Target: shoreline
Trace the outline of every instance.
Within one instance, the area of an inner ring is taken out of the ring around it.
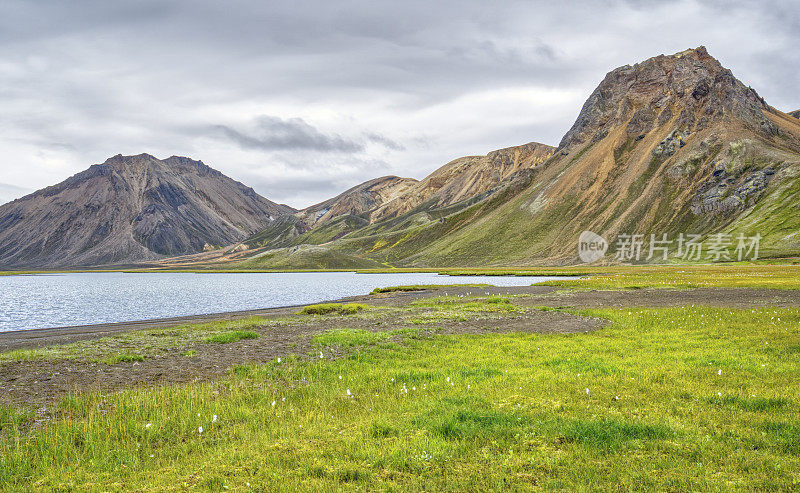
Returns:
[[[32,341],[47,338],[56,338],[60,336],[103,333],[108,335],[131,330],[204,323],[245,318],[256,316],[287,315],[309,304],[355,302],[375,299],[369,292],[364,294],[346,296],[339,298],[318,300],[306,303],[195,314],[96,323],[28,328],[16,328],[0,331],[0,352],[17,348],[19,344],[7,342],[25,339]],[[568,275],[519,275],[503,272],[492,274],[457,273],[451,274],[436,272],[418,272],[456,278],[470,276],[490,277],[511,276],[522,278],[541,277],[551,279],[579,277],[584,274]],[[159,271],[138,272],[134,271],[75,271],[73,272],[24,272],[15,275],[48,275],[86,273],[158,273]],[[452,284],[432,284],[419,284],[428,287],[466,286],[466,283]],[[383,272],[369,272],[354,270],[335,271],[338,272],[360,274],[383,274]],[[488,282],[480,287],[509,289],[509,286],[494,286]],[[22,347],[37,346],[31,342]],[[517,287],[526,287],[534,284],[525,284]],[[212,272],[215,273],[240,273],[238,272]],[[5,275],[14,275],[0,272],[0,276]],[[307,271],[311,273],[329,271]],[[430,289],[422,289],[416,292],[427,291]],[[240,272],[246,274],[259,272]],[[27,333],[25,338],[19,336]],[[203,273],[201,272],[184,272],[188,273]]]
[[[222,312],[140,320],[55,327],[11,330],[0,332],[0,352],[22,349],[28,349],[75,342],[83,340],[95,339],[131,331],[174,327],[188,325],[245,319],[252,317],[274,317],[292,315],[299,309],[309,304],[300,304],[276,307]],[[335,303],[348,303],[369,301],[373,304],[386,304],[408,297],[415,299],[426,293],[430,294],[433,290],[426,290],[407,292],[401,291],[381,294],[377,296],[366,294],[316,302],[310,304]],[[514,289],[509,287],[486,286],[487,289]]]
[[[447,288],[455,294],[468,294],[478,290],[489,295],[512,295],[532,296],[545,306],[581,308],[625,306],[678,306],[692,304],[738,308],[759,306],[800,307],[800,290],[784,290],[768,288],[731,287],[721,288],[663,289],[653,288],[628,290],[622,289],[565,291],[563,287],[536,284],[523,286],[481,286],[447,285],[416,291],[396,291],[385,293],[360,295],[316,302],[310,304],[362,302],[377,306],[405,306],[418,299],[437,295],[440,289]],[[15,330],[0,332],[0,352],[45,347],[112,336],[126,332],[216,322],[238,320],[253,317],[273,318],[295,315],[297,310],[309,304],[300,304],[277,307],[119,322],[58,327]]]

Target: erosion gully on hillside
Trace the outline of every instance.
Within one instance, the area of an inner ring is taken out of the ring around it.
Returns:
[[[300,355],[317,354],[312,340],[314,336],[331,329],[346,328],[378,332],[410,327],[408,315],[425,315],[427,308],[422,304],[401,317],[396,310],[373,310],[368,317],[334,315],[312,316],[295,315],[297,308],[283,308],[140,322],[0,333],[0,351],[49,347],[145,330],[154,337],[158,337],[158,330],[193,323],[232,320],[253,316],[263,317],[265,321],[282,320],[280,324],[256,324],[246,327],[260,336],[227,344],[211,344],[196,340],[179,343],[141,361],[111,363],[89,358],[57,358],[11,360],[0,364],[0,404],[46,404],[68,393],[95,390],[109,391],[142,385],[195,382],[224,376],[234,365],[264,362],[294,354]],[[606,324],[604,320],[540,308],[655,307],[698,305],[737,308],[766,306],[775,307],[800,307],[800,291],[781,291],[765,289],[704,289],[682,290],[650,289],[622,291],[567,291],[554,287],[450,287],[432,290],[352,297],[342,301],[366,303],[375,307],[404,308],[430,297],[447,294],[465,302],[493,295],[509,296],[512,305],[524,309],[500,315],[492,313],[464,312],[462,316],[438,319],[434,323],[415,326],[428,334],[477,334],[493,332],[574,333],[595,330]],[[328,358],[341,356],[343,351],[325,347]]]

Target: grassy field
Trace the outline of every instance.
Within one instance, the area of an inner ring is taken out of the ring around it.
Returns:
[[[487,490],[526,489],[790,490],[800,488],[800,309],[752,309],[686,308],[592,310],[586,313],[613,322],[597,332],[568,335],[511,334],[432,336],[415,324],[386,334],[340,328],[315,337],[316,347],[350,348],[349,356],[341,359],[294,357],[262,365],[233,367],[228,378],[209,383],[129,390],[110,395],[92,394],[64,399],[44,422],[25,409],[0,409],[0,488],[5,491],[52,490],[192,489],[213,490],[257,488],[265,490],[412,489]],[[423,302],[467,317],[480,303],[498,311],[518,309],[511,303],[439,298]],[[243,327],[214,327],[221,334]]]

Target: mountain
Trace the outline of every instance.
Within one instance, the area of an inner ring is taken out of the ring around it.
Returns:
[[[796,110],[789,113],[788,114],[796,118],[799,118],[800,120],[800,110]]]
[[[300,266],[311,250],[318,265],[327,253],[332,268],[343,259],[403,266],[449,266],[563,264],[577,262],[577,238],[586,229],[612,239],[621,234],[667,234],[673,238],[681,233],[760,233],[763,237],[761,255],[795,254],[800,248],[800,136],[800,121],[769,106],[753,89],[746,86],[702,47],[667,56],[663,55],[610,71],[583,106],[577,119],[556,149],[532,144],[540,152],[533,158],[526,146],[499,151],[482,158],[463,158],[452,162],[370,213],[370,224],[340,231],[338,236],[313,236],[313,231],[294,237],[290,243],[275,242],[241,265],[246,266]],[[471,187],[476,176],[481,186]]]
[[[58,184],[30,194],[0,207],[0,268],[47,268],[123,264],[203,251],[241,241],[276,220],[295,211],[287,206],[276,204],[262,197],[249,188],[198,161],[176,156],[161,160],[147,154],[132,156],[117,155]]]

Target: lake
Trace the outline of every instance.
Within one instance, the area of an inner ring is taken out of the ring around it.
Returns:
[[[558,278],[526,276],[449,276],[429,273],[365,274],[346,272],[270,273],[73,273],[0,276],[0,331],[4,331],[132,321],[278,307],[314,303],[346,297],[367,294],[377,287],[418,284],[461,284],[482,283],[498,286],[523,286]]]

